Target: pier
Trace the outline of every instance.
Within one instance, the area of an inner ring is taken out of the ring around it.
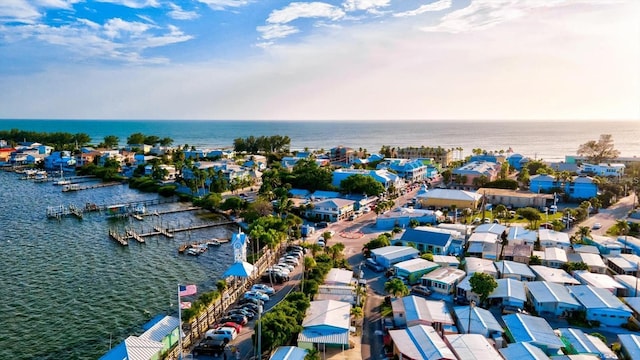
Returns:
[[[82,182],[89,181],[93,179],[97,179],[95,175],[82,175],[78,176],[60,177],[47,176],[46,178],[42,178],[34,179],[34,182],[38,183],[45,182],[54,182],[54,185],[58,185],[57,182],[61,181],[59,180],[69,181],[70,183],[74,183],[82,181]]]
[[[224,222],[195,225],[187,227],[179,228],[168,229],[167,228],[168,232],[173,233],[186,231],[202,229],[216,227],[220,226],[236,224],[236,222],[232,221],[224,221]]]
[[[71,215],[83,220],[83,210],[73,205],[66,206],[60,205],[61,206],[48,207],[46,211],[46,216],[49,218],[54,218],[59,220],[63,217],[71,216]]]
[[[114,240],[120,244],[124,246],[128,246],[128,242],[126,237],[120,234],[114,230],[110,228],[109,232],[109,236]]]
[[[145,243],[145,240],[142,236],[132,229],[131,229],[127,231],[127,235],[131,238],[139,242],[140,243]]]
[[[158,226],[153,226],[154,230],[156,230],[158,234],[161,234],[169,238],[173,238],[175,236],[170,232],[174,232],[173,231],[169,232],[171,230],[166,229],[162,229],[162,228]]]
[[[91,189],[100,188],[119,185],[123,185],[125,183],[123,182],[108,182],[106,183],[101,183],[86,185],[81,185],[77,183],[63,185],[62,190],[63,192],[76,191]]]

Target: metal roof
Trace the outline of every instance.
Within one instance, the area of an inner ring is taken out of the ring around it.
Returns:
[[[632,313],[632,310],[606,289],[597,288],[589,285],[581,285],[577,286],[573,286],[567,287],[573,295],[587,310],[600,309],[613,309]]]
[[[440,266],[440,265],[422,258],[416,258],[400,262],[394,265],[395,268],[406,271],[410,273],[417,271],[428,269],[434,269]]]
[[[526,294],[524,284],[522,281],[517,280],[509,278],[497,279],[496,281],[498,285],[494,291],[487,298],[512,298],[524,301],[526,301]]]
[[[565,286],[561,284],[544,281],[533,281],[526,284],[527,289],[536,302],[543,303],[551,303],[555,302],[573,305],[579,307],[580,305]]]
[[[427,321],[432,323],[453,324],[454,323],[446,303],[443,301],[428,300],[418,296],[410,295],[402,298],[393,300],[392,305],[393,312],[404,312],[407,323],[414,321]]]
[[[537,277],[549,282],[561,284],[573,284],[578,285],[581,283],[579,281],[572,277],[565,271],[561,269],[556,269],[541,265],[530,265],[531,270],[536,273]]]
[[[348,330],[350,326],[350,316],[351,304],[344,302],[332,300],[324,300],[320,301],[311,301],[310,306],[302,323],[304,329],[312,327],[316,328],[342,330]]]
[[[507,228],[506,226],[499,224],[495,224],[491,223],[493,224],[483,224],[479,225],[475,228],[474,233],[481,234],[492,234],[496,236],[496,237],[504,232]]]
[[[455,200],[466,201],[477,201],[481,199],[482,195],[477,193],[461,190],[445,189],[441,189],[437,188],[427,191],[426,193],[418,195],[417,197],[422,198],[428,199],[432,198],[437,199]]]
[[[633,334],[618,334],[618,338],[622,346],[622,348],[626,350],[626,354],[630,360],[640,360],[640,336]]]
[[[595,337],[588,337],[581,329],[571,328],[558,328],[564,341],[569,343],[573,348],[577,354],[597,354],[598,356],[601,354],[601,350],[599,348],[594,342]]]
[[[125,339],[125,343],[127,351],[128,360],[148,360],[159,354],[159,352],[164,348],[162,343],[134,336],[130,336]]]
[[[484,336],[479,334],[450,334],[445,336],[446,340],[455,354],[457,355],[459,359],[470,360],[504,360],[498,352]]]
[[[520,226],[513,226],[509,228],[509,232],[507,237],[508,241],[520,240],[533,243],[538,239],[538,233],[535,231],[526,229]]]
[[[544,259],[542,260],[548,261],[552,261],[567,262],[567,255],[565,250],[560,248],[554,247],[548,247],[544,249]]]
[[[308,350],[293,346],[279,346],[269,360],[303,360],[308,352]]]
[[[625,289],[625,286],[621,284],[609,275],[604,274],[592,273],[586,270],[577,270],[573,272],[575,278],[581,281],[582,284],[587,285],[591,285],[597,288],[606,289],[610,291],[616,289]]]
[[[416,325],[400,330],[390,330],[389,332],[394,344],[398,351],[410,358],[415,359],[431,360],[448,359],[457,359],[453,353],[445,343],[433,327],[424,325]]]
[[[422,227],[418,228],[408,228],[403,234],[399,240],[409,242],[439,246],[446,246],[451,240],[453,236],[451,231],[441,229],[426,227]]]
[[[504,348],[499,350],[506,360],[550,360],[550,358],[539,348],[535,346],[528,343],[513,343]]]
[[[571,244],[568,233],[566,233],[548,229],[541,229],[537,232],[541,243],[548,242],[553,242],[557,243],[566,244],[567,246]]]
[[[513,261],[507,260],[503,260],[495,263],[496,270],[497,269],[504,274],[512,274],[521,275],[525,277],[531,278],[535,278],[535,274],[532,271],[527,264],[520,263]]]
[[[388,246],[384,247],[371,250],[375,257],[384,257],[391,260],[397,258],[401,258],[410,255],[415,254],[416,257],[419,253],[417,249],[407,246]]]
[[[458,306],[453,308],[458,321],[459,333],[485,334],[489,332],[503,332],[503,328],[493,314],[488,310],[475,306],[476,307],[466,306]],[[469,322],[469,314],[471,314],[471,318]],[[470,332],[468,328],[470,323]]]
[[[156,323],[141,335],[140,334],[140,338],[144,338],[146,339],[160,342],[178,328],[179,324],[178,318],[170,316],[166,316]]]
[[[518,313],[503,316],[504,323],[513,337],[514,342],[528,342],[541,345],[553,349],[557,348],[558,349],[564,346],[561,340],[556,335],[553,329],[545,319],[538,317]]]
[[[298,342],[305,342],[319,344],[337,344],[349,346],[349,331],[345,330],[338,332],[326,333],[328,332],[317,331],[314,329],[303,329],[298,336]]]
[[[334,284],[342,284],[349,285],[353,279],[353,271],[344,269],[335,268],[331,268],[328,273],[325,279],[324,283],[329,285]]]

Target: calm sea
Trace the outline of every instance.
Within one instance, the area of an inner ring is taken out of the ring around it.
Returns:
[[[171,313],[176,305],[175,286],[178,282],[199,284],[202,290],[213,289],[217,280],[231,263],[231,249],[223,245],[196,258],[177,255],[178,243],[231,235],[224,229],[178,234],[175,239],[152,238],[144,245],[133,243],[124,249],[108,238],[108,229],[113,226],[123,232],[129,226],[141,232],[149,232],[154,220],[148,219],[143,222],[114,222],[97,213],[83,219],[48,220],[45,215],[46,206],[71,205],[83,206],[87,202],[112,204],[156,197],[149,194],[141,194],[122,186],[67,193],[50,184],[19,180],[19,175],[0,171],[0,186],[3,192],[0,204],[0,339],[0,359],[96,359],[129,335],[137,333],[143,323],[158,313]],[[474,148],[497,150],[510,148],[527,156],[548,160],[562,160],[565,155],[575,154],[578,145],[606,133],[612,134],[617,148],[626,156],[640,156],[640,122],[623,122],[317,122],[181,121],[112,121],[0,120],[0,130],[18,129],[46,132],[88,133],[96,144],[108,135],[118,136],[122,145],[128,136],[136,132],[175,139],[175,143],[206,147],[231,147],[235,138],[253,135],[288,135],[293,149],[327,149],[339,145],[378,151],[383,146],[441,146],[445,148],[462,147],[467,155]],[[177,225],[195,224],[204,221],[193,213],[162,216],[163,223]]]
[[[231,147],[235,138],[251,136],[286,135],[290,137],[292,150],[313,149],[328,149],[339,145],[367,149],[369,153],[378,152],[384,144],[393,147],[416,146],[455,148],[461,147],[468,156],[474,148],[489,150],[505,150],[509,148],[528,157],[552,161],[563,160],[565,155],[574,155],[579,145],[589,140],[597,140],[600,134],[612,134],[616,148],[620,150],[623,156],[640,156],[640,121],[424,121],[228,121],[137,121],[123,120],[115,121],[91,120],[0,120],[0,131],[14,128],[44,132],[88,133],[96,144],[109,134],[119,137],[121,146],[125,144],[128,136],[135,133],[173,138],[174,145],[183,144],[199,147]]]

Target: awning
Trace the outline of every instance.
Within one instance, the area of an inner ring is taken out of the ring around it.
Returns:
[[[324,333],[311,329],[305,329],[299,333],[298,342],[305,342],[317,344],[332,344],[349,346],[349,334],[348,330],[341,332]]]
[[[254,270],[254,266],[247,262],[235,262],[223,275],[223,279],[230,276],[243,277],[248,277],[252,274]]]

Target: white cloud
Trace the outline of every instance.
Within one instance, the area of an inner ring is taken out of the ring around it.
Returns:
[[[267,20],[268,23],[283,24],[293,21],[300,18],[327,18],[333,20],[337,20],[342,18],[346,15],[343,10],[330,4],[319,2],[302,3],[300,2],[293,2],[284,8],[279,10],[272,11]]]
[[[448,9],[452,6],[452,0],[439,0],[429,4],[423,5],[418,8],[414,10],[398,13],[394,14],[395,17],[399,17],[414,16],[423,14],[429,12],[433,12],[442,11]]]
[[[129,36],[138,37],[152,27],[150,25],[138,22],[130,22],[123,20],[119,18],[114,18],[108,20],[103,26],[105,35],[110,38],[117,38]]]
[[[28,2],[24,0],[4,0],[0,2],[0,23],[5,22],[16,22],[30,24],[36,22],[42,15],[37,8],[33,6]]]
[[[157,0],[95,0],[99,2],[110,3],[127,7],[135,9],[141,9],[151,7],[156,8],[160,6]]]
[[[197,0],[201,3],[205,4],[209,7],[214,10],[224,10],[228,8],[237,8],[245,6],[252,2],[249,0]]]
[[[68,10],[72,9],[72,5],[76,3],[80,2],[80,0],[38,0],[34,2],[39,5],[38,6],[46,8],[59,9],[64,9]]]
[[[194,11],[187,11],[183,9],[179,6],[173,3],[169,3],[169,7],[172,9],[168,13],[168,15],[172,18],[176,20],[191,20],[195,19],[199,17],[198,13]]]
[[[347,11],[367,11],[374,12],[380,8],[388,7],[390,3],[390,0],[346,0],[343,4],[344,9]]]
[[[83,24],[90,28],[94,30],[97,30],[101,28],[101,24],[100,26],[99,24],[89,20],[88,19],[78,18],[77,21],[81,24]]]
[[[287,37],[288,36],[300,32],[297,28],[289,25],[279,24],[269,24],[264,26],[258,26],[257,29],[258,32],[261,33],[261,38],[267,40]],[[265,44],[261,45],[264,46]]]

